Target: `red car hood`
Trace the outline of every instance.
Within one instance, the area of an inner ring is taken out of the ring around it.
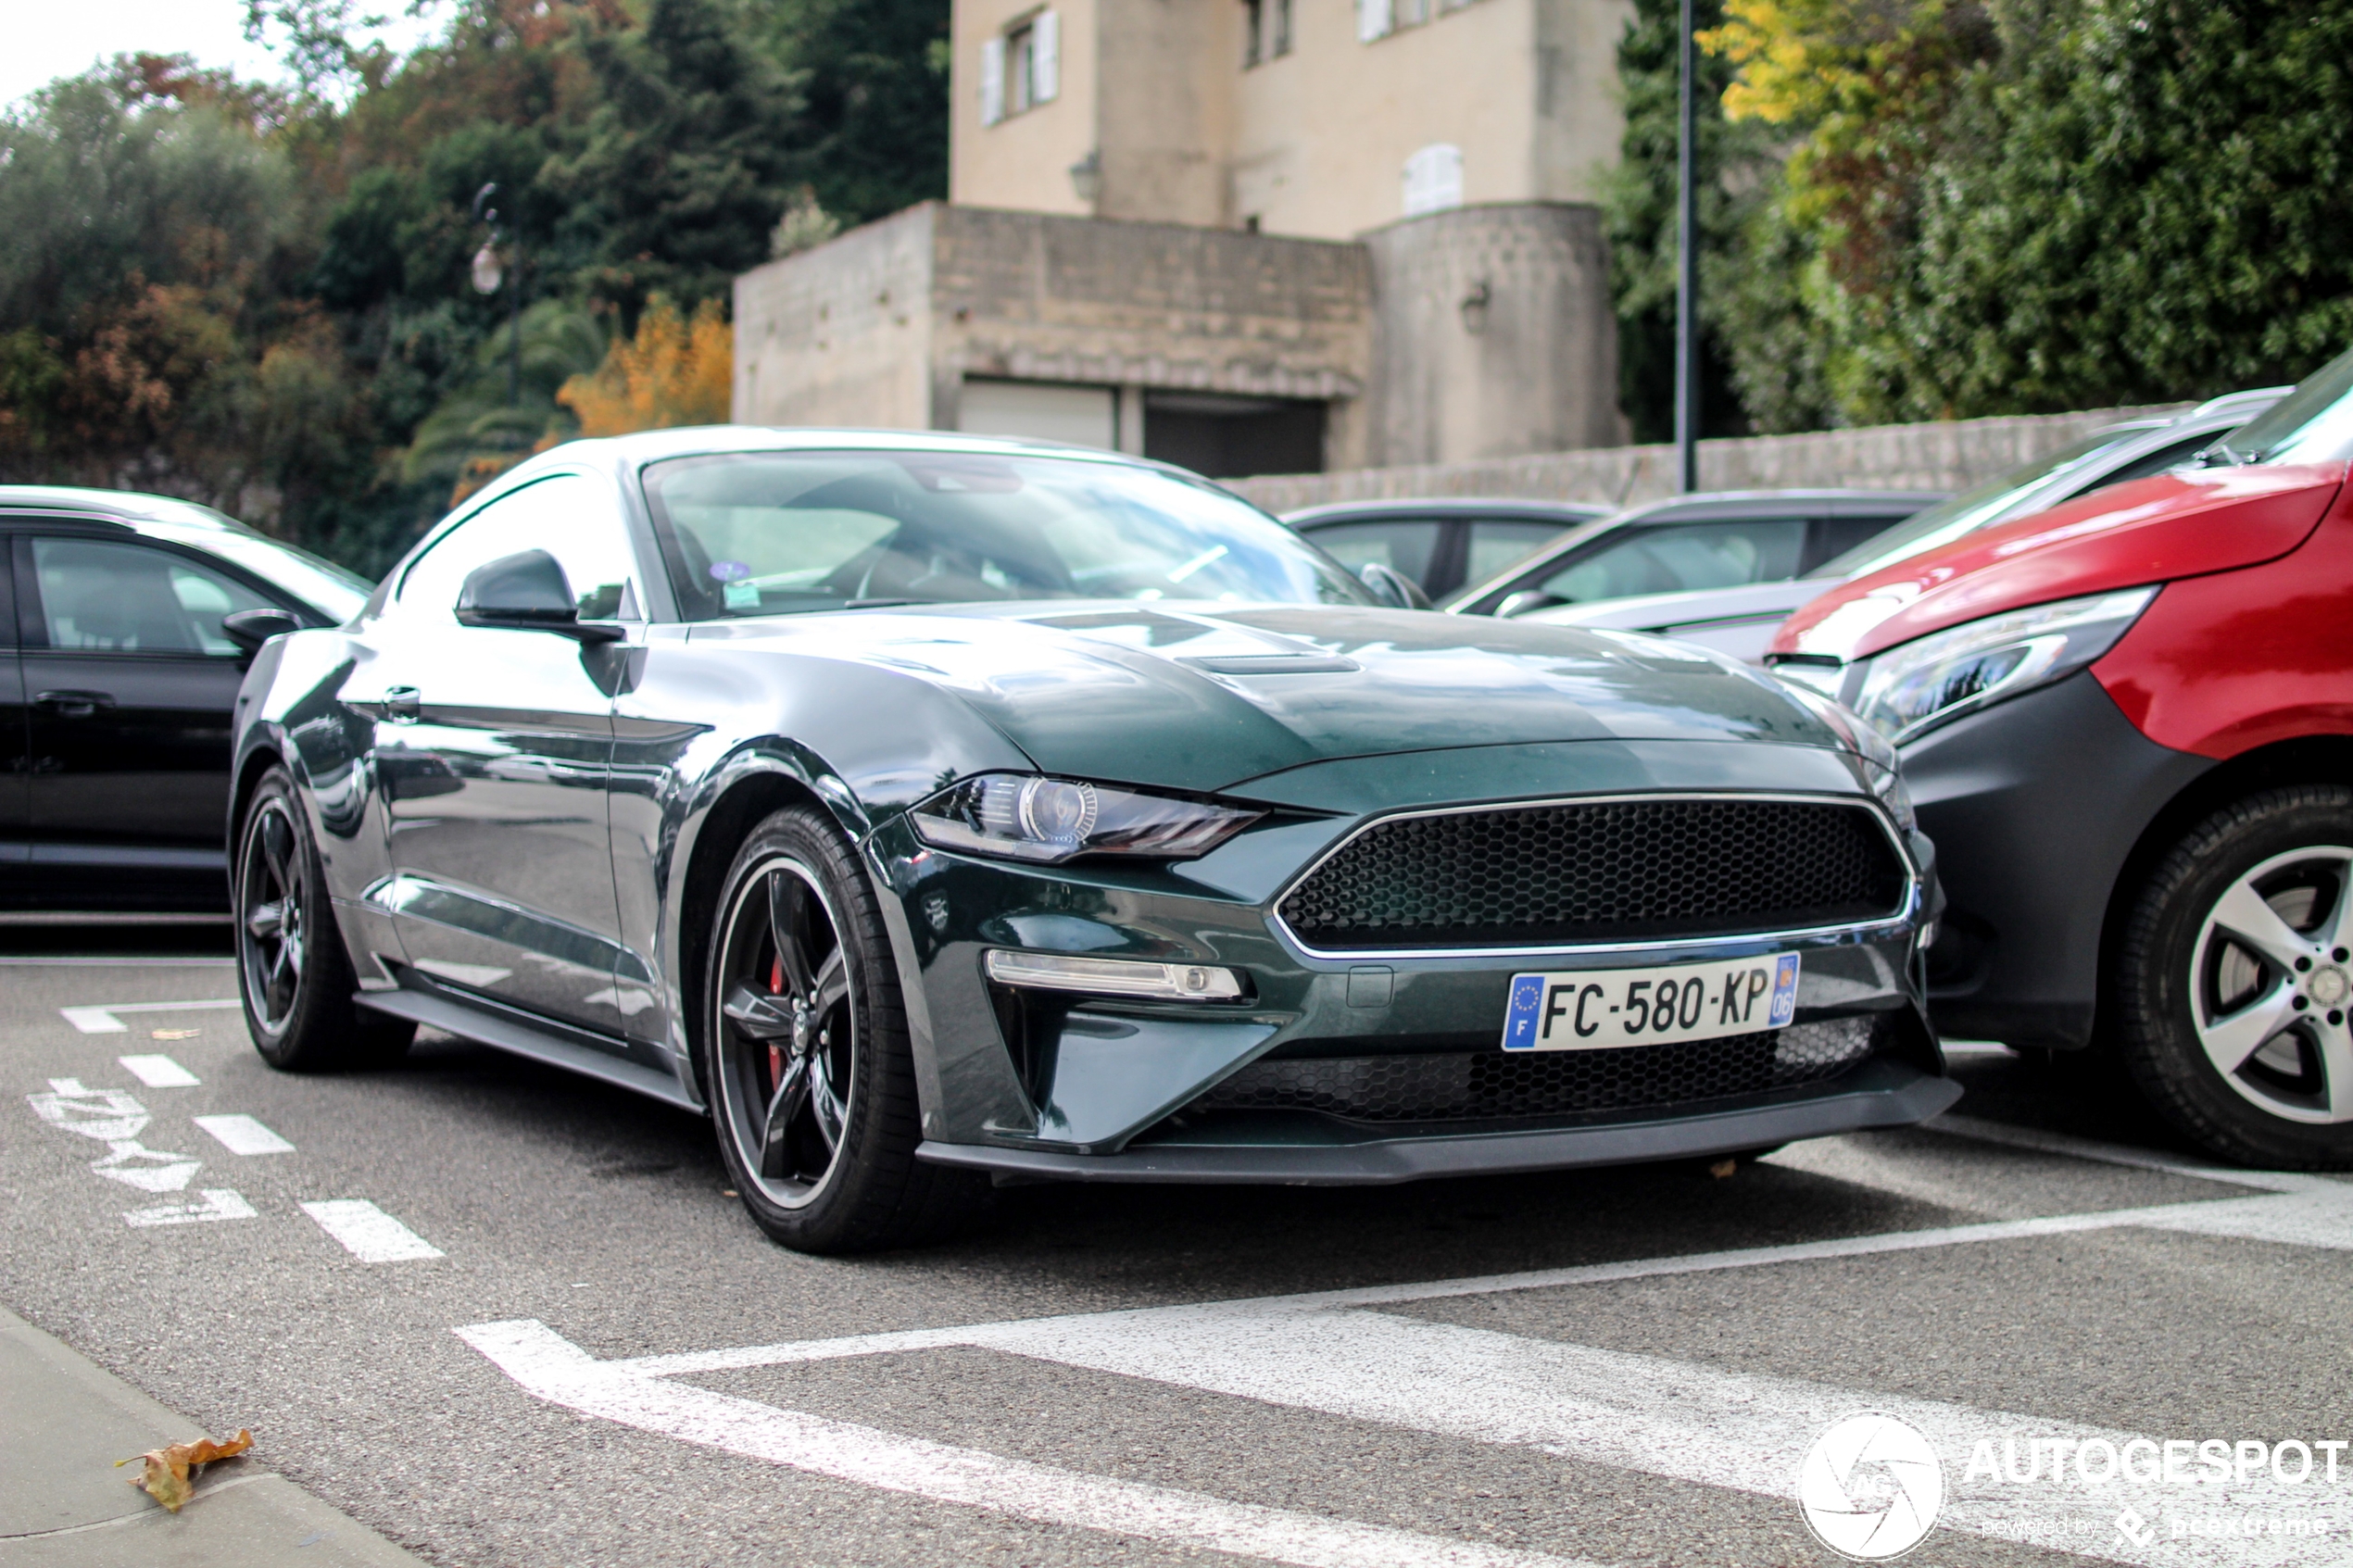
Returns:
[[[1769,651],[1852,660],[1983,616],[2083,596],[2245,567],[2285,555],[2312,533],[2347,479],[2347,464],[2259,466],[2178,471],[2106,488],[2048,510],[1970,534],[1869,576],[1854,579],[1812,600],[1783,623]]]

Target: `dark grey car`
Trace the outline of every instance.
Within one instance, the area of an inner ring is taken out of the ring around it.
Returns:
[[[1416,583],[1435,602],[1471,583],[1480,583],[1557,540],[1564,533],[1612,515],[1608,506],[1545,500],[1451,497],[1353,501],[1308,508],[1284,515],[1283,521],[1354,571],[1375,563],[1393,569]]]

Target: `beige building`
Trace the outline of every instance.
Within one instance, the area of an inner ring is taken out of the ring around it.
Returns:
[[[1592,198],[1620,139],[1614,51],[1632,9],[1626,0],[955,0],[950,196],[749,273],[736,284],[736,417],[760,422],[887,424],[1047,435],[1135,449],[1221,474],[1493,457],[1620,441],[1605,251]]]

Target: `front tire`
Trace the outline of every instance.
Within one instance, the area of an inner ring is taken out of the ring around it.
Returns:
[[[2179,1130],[2216,1155],[2250,1164],[2294,1169],[2353,1168],[2353,790],[2341,785],[2301,785],[2260,792],[2219,811],[2194,829],[2164,858],[2142,891],[2125,925],[2117,971],[2117,1044],[2127,1066],[2152,1106]]]
[[[358,985],[329,900],[323,872],[295,783],[284,766],[272,766],[258,781],[238,826],[233,887],[240,991],[250,1035],[263,1060],[284,1072],[324,1072],[382,1065],[406,1052],[416,1024],[361,1010],[351,1000]]]
[[[796,807],[773,813],[749,834],[734,859],[717,904],[700,1018],[703,1079],[724,1158],[743,1204],[768,1236],[796,1250],[825,1254],[874,1249],[937,1239],[953,1229],[978,1196],[973,1177],[916,1160],[920,1117],[903,998],[875,894],[846,836],[816,808]]]

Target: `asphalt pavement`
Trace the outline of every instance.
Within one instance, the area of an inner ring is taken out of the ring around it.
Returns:
[[[733,1199],[706,1123],[624,1093],[431,1034],[396,1069],[332,1078],[273,1073],[245,1042],[230,967],[183,940],[177,957],[23,955],[0,961],[0,1055],[13,1093],[0,1146],[0,1303],[96,1367],[70,1398],[6,1378],[10,1431],[49,1423],[32,1474],[76,1474],[145,1419],[158,1442],[252,1428],[254,1453],[221,1467],[183,1513],[68,1538],[0,1512],[0,1564],[97,1562],[128,1529],[187,1562],[207,1517],[265,1489],[352,1523],[337,1549],[502,1568],[604,1564],[1454,1564],[1458,1566],[1834,1563],[1839,1495],[1890,1544],[1909,1511],[1935,1521],[1907,1562],[2294,1564],[2353,1562],[2347,1325],[2353,1311],[2353,1184],[2216,1168],[2167,1139],[2108,1082],[1990,1050],[1956,1058],[1967,1098],[1931,1128],[1802,1143],[1722,1177],[1692,1164],[1365,1190],[1013,1187],[951,1245],[852,1261],[801,1258],[765,1242]],[[1906,1452],[1818,1441],[1859,1414],[1900,1424],[1933,1451],[1934,1497]]]

